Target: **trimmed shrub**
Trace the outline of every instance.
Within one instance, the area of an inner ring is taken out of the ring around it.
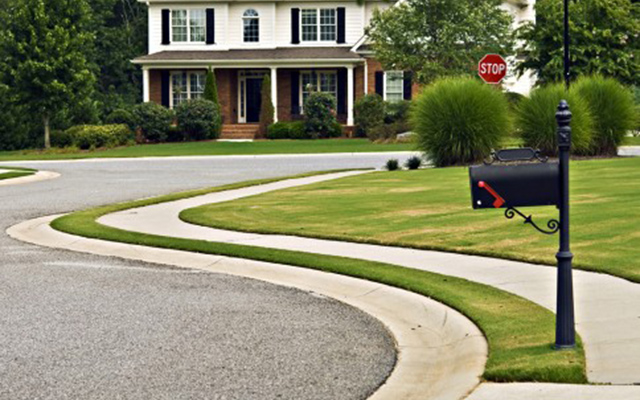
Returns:
[[[613,78],[607,78],[601,76],[581,77],[570,89],[575,92],[586,101],[594,123],[592,146],[590,153],[594,155],[617,155],[618,146],[620,146],[628,132],[635,128],[636,118],[633,92],[625,87]]]
[[[271,89],[271,80],[269,76],[265,75],[262,82],[261,95],[261,105],[259,119],[259,123],[258,138],[262,138],[266,137],[268,127],[273,124],[274,120],[274,112],[275,114],[274,106],[272,102]]]
[[[423,90],[413,103],[410,118],[413,131],[417,136],[418,146],[435,166],[440,167],[480,162],[496,148],[510,130],[510,124],[508,103],[502,92],[473,78],[446,78],[438,81]]]
[[[411,129],[407,121],[400,121],[390,124],[386,124],[379,126],[375,128],[370,132],[368,136],[371,141],[388,141],[397,139],[397,135],[403,133],[407,132]]]
[[[386,166],[385,166],[388,171],[394,171],[398,169],[399,167],[399,161],[396,159],[391,159],[386,162]]]
[[[178,128],[183,132],[187,140],[195,140],[193,141],[212,139],[217,139],[220,135],[221,127],[218,123],[220,114],[219,109],[214,102],[204,99],[195,99],[181,103],[176,109],[177,123]]]
[[[406,161],[405,166],[410,170],[416,170],[420,168],[423,162],[421,158],[417,156],[412,156]]]
[[[55,130],[51,132],[50,142],[52,147],[60,148],[64,148],[73,146],[74,144],[73,138],[69,132],[60,130]]]
[[[304,105],[305,130],[309,135],[313,139],[330,137],[336,130],[336,123],[337,123],[335,110],[336,108],[335,98],[328,93],[316,92],[310,94]]]
[[[592,140],[593,121],[588,109],[587,103],[573,91],[567,92],[562,84],[555,84],[535,89],[528,98],[523,99],[518,108],[516,114],[518,130],[526,146],[541,150],[546,155],[557,155],[557,122],[555,116],[560,101],[564,99],[568,102],[573,116],[571,121],[572,133],[572,151],[578,154],[586,155],[590,153]]]
[[[167,133],[167,137],[166,141],[169,142],[183,142],[186,140],[186,136],[184,132],[180,127],[176,126],[170,126],[168,131]]]
[[[298,121],[296,122],[280,122],[270,125],[267,130],[267,139],[311,139],[310,135],[305,131],[305,125],[303,121]]]
[[[162,142],[166,141],[168,132],[175,118],[175,114],[173,110],[164,107],[156,103],[150,102],[135,105],[133,111],[134,119],[145,141],[152,142]]]
[[[85,150],[100,148],[110,148],[130,144],[133,140],[133,134],[127,125],[121,124],[113,124],[111,125],[80,125],[74,126],[65,131],[63,135],[67,141],[71,140],[71,145],[79,148]]]
[[[385,103],[382,98],[382,97],[377,94],[367,94],[355,102],[354,110],[355,114],[355,123],[357,127],[357,132],[355,133],[359,136],[368,136],[373,129],[384,124],[385,112]]]
[[[124,124],[128,126],[132,131],[136,131],[137,125],[135,119],[133,115],[130,111],[123,109],[116,109],[107,116],[105,120],[105,124]]]
[[[385,114],[384,121],[386,124],[390,124],[400,122],[406,122],[409,117],[409,113],[411,105],[411,101],[403,100],[401,101],[385,102]]]
[[[331,125],[328,132],[327,137],[332,138],[334,138],[343,136],[343,126],[337,121]]]

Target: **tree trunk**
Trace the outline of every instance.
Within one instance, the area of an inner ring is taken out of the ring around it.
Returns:
[[[48,114],[43,115],[44,131],[45,135],[44,137],[44,141],[45,149],[49,149],[51,147],[50,142],[50,118]]]

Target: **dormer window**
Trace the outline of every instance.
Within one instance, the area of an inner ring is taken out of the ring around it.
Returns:
[[[255,42],[259,42],[259,15],[257,11],[253,9],[249,9],[244,12],[243,16],[244,36],[244,42],[247,43]]]
[[[193,9],[189,10],[171,10],[171,22],[172,42],[205,42],[206,20],[205,9]]]
[[[334,42],[336,41],[337,31],[337,26],[336,9],[301,9],[301,20],[302,42],[315,42],[319,41]]]

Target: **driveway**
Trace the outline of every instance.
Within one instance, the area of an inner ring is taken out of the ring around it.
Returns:
[[[0,250],[0,399],[112,399],[116,398],[191,399],[362,399],[375,390],[386,378],[395,364],[395,352],[388,331],[375,319],[341,303],[313,294],[238,277],[162,267],[154,265],[41,248],[14,241],[4,234],[6,228],[24,220],[103,204],[252,179],[281,176],[326,169],[382,166],[388,158],[407,158],[406,154],[362,154],[350,155],[269,156],[261,157],[211,157],[6,163],[62,173],[59,179],[0,188]]]

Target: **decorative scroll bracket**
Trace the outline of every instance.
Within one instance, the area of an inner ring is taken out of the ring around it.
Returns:
[[[532,226],[537,230],[542,233],[548,235],[552,235],[558,232],[560,228],[560,224],[558,220],[552,219],[547,222],[547,226],[548,230],[539,227],[533,220],[531,215],[527,216],[514,207],[508,207],[505,211],[505,217],[508,219],[513,219],[516,214],[524,219],[524,224],[528,224]]]

